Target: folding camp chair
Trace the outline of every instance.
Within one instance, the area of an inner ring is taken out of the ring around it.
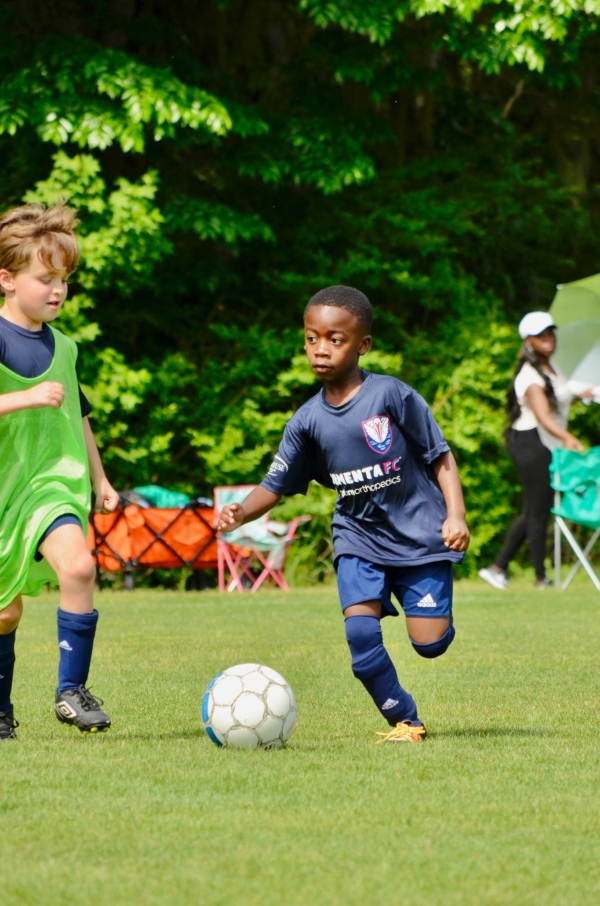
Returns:
[[[218,569],[218,586],[220,591],[249,590],[255,593],[268,579],[287,592],[289,588],[284,576],[284,568],[290,546],[297,537],[296,530],[299,524],[310,520],[310,516],[297,517],[289,523],[273,521],[266,515],[231,532],[217,534]],[[250,484],[228,487],[218,487],[214,489],[215,518],[228,503],[241,503],[255,486]]]
[[[589,556],[600,534],[600,447],[593,447],[585,455],[563,449],[554,450],[552,455],[551,472],[551,482],[555,492],[555,498],[553,512],[555,516],[554,537],[554,550],[555,584],[557,588],[566,589],[580,568],[584,569],[598,591],[600,591],[600,579],[589,560]],[[561,536],[565,538],[576,557],[576,561],[561,586],[560,581],[561,554]],[[568,521],[590,529],[592,533],[583,550],[566,522]]]

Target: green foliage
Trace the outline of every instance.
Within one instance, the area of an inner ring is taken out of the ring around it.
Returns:
[[[275,242],[275,236],[269,225],[256,215],[234,210],[227,206],[202,200],[193,200],[184,197],[172,200],[165,208],[165,219],[168,229],[173,232],[180,230],[193,231],[200,240],[222,240],[231,248],[241,241],[257,240],[267,242]]]
[[[119,460],[135,464],[140,460],[148,456],[150,450],[131,443],[127,418],[138,407],[151,380],[151,374],[145,369],[133,369],[127,365],[122,355],[109,347],[98,352],[95,363],[95,380],[92,386],[83,387],[93,407],[98,426],[96,430],[97,441],[104,452],[105,465],[109,472],[114,469]]]
[[[312,185],[328,194],[340,192],[344,187],[373,179],[375,172],[374,162],[370,156],[364,153],[361,137],[352,135],[352,129],[342,129],[341,124],[327,123],[321,119],[312,121],[303,113],[302,117],[288,118],[281,126],[279,138],[284,156],[280,157],[273,154],[272,136],[264,140],[254,157],[244,160],[239,167],[240,174],[251,177],[259,177],[267,183],[278,184],[289,181],[296,185]]]
[[[236,410],[234,419],[228,418],[216,441],[214,430],[199,431],[191,428],[189,432],[191,445],[196,449],[203,461],[207,481],[213,485],[247,483],[260,471],[265,458],[269,456],[285,425],[286,417],[284,413],[261,413],[257,403],[250,399],[245,399]]]
[[[326,27],[331,24],[335,24],[348,31],[368,37],[370,41],[385,45],[391,38],[398,22],[409,11],[409,5],[405,3],[401,4],[394,0],[377,0],[367,6],[359,0],[347,2],[347,0],[300,0],[300,8],[307,11],[320,27]]]
[[[310,15],[320,27],[336,25],[383,45],[391,43],[399,24],[413,18],[417,20],[438,17],[444,22],[442,37],[449,49],[464,60],[472,61],[486,73],[500,74],[503,67],[524,65],[528,70],[544,72],[549,57],[557,44],[565,62],[576,58],[576,54],[585,38],[596,31],[600,5],[598,0],[538,0],[526,3],[521,0],[507,0],[503,3],[491,0],[377,0],[367,5],[361,0],[300,0],[300,7]]]
[[[127,295],[138,286],[145,286],[151,278],[152,265],[173,250],[163,231],[163,215],[154,204],[157,187],[157,174],[149,170],[135,184],[123,177],[117,178],[115,190],[109,191],[104,180],[99,176],[100,168],[99,162],[89,155],[78,155],[70,159],[62,150],[53,157],[54,166],[48,179],[37,183],[34,190],[26,193],[24,200],[53,204],[59,197],[78,207],[83,219],[81,234],[82,265],[78,273],[79,282],[88,289],[111,287]]]
[[[207,92],[184,84],[168,70],[147,66],[123,53],[103,48],[80,38],[75,44],[64,39],[40,42],[38,59],[5,78],[2,84],[2,99],[0,103],[0,131],[13,135],[27,123],[35,129],[41,140],[60,146],[68,142],[89,149],[105,149],[117,142],[124,152],[142,152],[148,138],[158,141],[167,137],[173,138],[180,127],[201,130],[208,135],[222,136],[232,128],[232,121],[224,105]]]
[[[331,528],[331,521],[336,499],[336,493],[312,481],[309,487],[306,497],[294,497],[283,500],[273,511],[273,518],[288,521],[294,518],[310,516],[310,521],[299,526],[297,533],[299,540],[291,547],[286,566],[286,576],[292,584],[312,586],[320,582],[333,582],[335,574],[333,567],[333,546]]]
[[[503,436],[507,427],[505,408],[507,389],[513,376],[517,347],[513,332],[506,325],[483,320],[456,325],[458,345],[462,342],[463,357],[449,369],[446,380],[438,386],[432,405],[432,409],[457,457],[467,503],[472,534],[470,562],[472,574],[474,564],[497,535],[499,526],[506,526],[514,515],[519,496],[514,493],[515,475],[509,459],[504,449]]]

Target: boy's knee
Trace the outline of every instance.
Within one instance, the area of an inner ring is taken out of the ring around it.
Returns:
[[[22,613],[22,605],[19,598],[6,606],[0,611],[0,635],[8,635],[18,627]]]
[[[456,633],[452,621],[446,631],[441,637],[432,643],[426,644],[417,643],[413,639],[409,637],[415,651],[421,656],[428,659],[433,659],[443,654],[448,648],[452,642]]]
[[[96,565],[91,553],[86,552],[75,555],[68,563],[63,564],[58,574],[59,580],[87,584],[93,584],[96,577]]]
[[[381,627],[379,618],[372,616],[357,615],[349,617],[345,620],[345,631],[352,659],[351,665],[353,674],[360,679],[364,679],[378,672],[387,661],[387,657],[383,644]]]

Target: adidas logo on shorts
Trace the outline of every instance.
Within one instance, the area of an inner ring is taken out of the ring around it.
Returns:
[[[419,601],[416,606],[422,608],[433,608],[437,607],[437,602],[433,599],[432,595],[428,593]]]

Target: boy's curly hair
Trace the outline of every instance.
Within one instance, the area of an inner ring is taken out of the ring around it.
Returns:
[[[55,270],[53,259],[57,251],[61,258],[64,270],[71,274],[79,261],[79,248],[75,234],[75,230],[79,223],[76,210],[68,206],[61,200],[51,207],[33,203],[12,208],[0,216],[0,269],[7,269],[15,275],[29,266],[33,254],[37,253],[38,258],[52,274]]]
[[[346,309],[356,317],[360,325],[369,333],[372,327],[373,315],[372,305],[364,293],[352,287],[343,285],[335,285],[320,290],[309,300],[304,313],[305,318],[309,309],[314,306],[332,306]]]

